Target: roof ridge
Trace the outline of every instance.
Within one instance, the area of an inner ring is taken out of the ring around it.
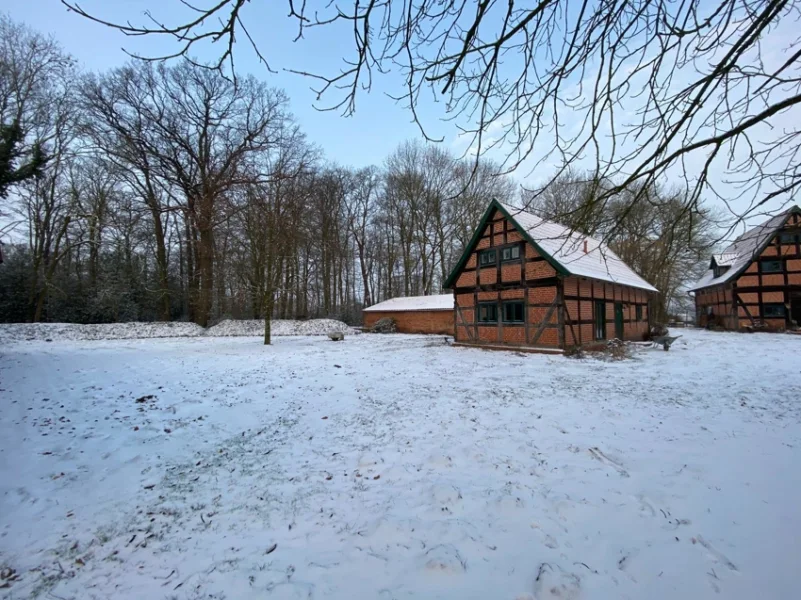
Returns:
[[[498,203],[508,209],[512,209],[540,219],[545,224],[556,225],[572,233],[592,239],[600,244],[604,243],[588,234],[583,233],[577,229],[573,229],[557,221],[546,218],[529,209],[517,207],[516,206],[498,201]]]

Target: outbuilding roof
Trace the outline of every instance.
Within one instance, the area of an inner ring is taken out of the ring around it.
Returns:
[[[713,256],[715,263],[719,266],[729,266],[727,270],[716,277],[713,268],[709,269],[688,291],[693,291],[725,283],[738,277],[756,257],[760,255],[778,229],[784,225],[788,217],[795,212],[801,213],[800,207],[794,206],[745,232],[721,253]]]
[[[423,311],[453,310],[454,306],[454,298],[452,294],[400,297],[390,299],[363,309],[363,312],[390,312]]]
[[[584,235],[560,224],[546,220],[526,210],[493,200],[487,210],[474,238],[468,246],[463,257],[446,283],[446,287],[452,286],[478,236],[482,231],[493,208],[498,208],[539,252],[563,275],[572,275],[610,282],[656,292],[655,288],[636,273],[607,246],[594,238]]]

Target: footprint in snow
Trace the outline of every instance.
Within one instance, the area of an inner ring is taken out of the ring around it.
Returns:
[[[731,571],[736,572],[740,572],[732,561],[701,536],[699,535],[693,538],[693,543],[697,543],[706,549],[709,558],[715,562],[721,564]]]
[[[600,462],[612,468],[618,472],[621,477],[627,478],[630,476],[626,469],[618,462],[609,457],[598,448],[594,447],[589,449],[591,456]]]
[[[427,462],[431,466],[441,468],[445,467],[448,468],[453,466],[453,462],[450,456],[433,454],[429,457]]]
[[[641,514],[652,517],[656,516],[656,512],[653,506],[647,497],[643,495],[637,495],[636,498],[640,504],[640,508],[639,510]]]
[[[467,564],[458,551],[453,545],[447,544],[432,547],[424,554],[421,557],[425,571],[434,574],[449,574],[451,575],[464,573],[467,569]]]
[[[552,567],[549,563],[541,563],[536,576],[534,584],[534,599],[539,600],[578,600],[581,595],[581,580],[579,576],[574,573],[565,571],[557,565]]]
[[[531,527],[537,531],[540,536],[542,544],[547,547],[551,549],[557,549],[559,545],[556,539],[552,536],[541,529],[538,524],[532,523]]]
[[[493,503],[493,512],[496,514],[509,515],[513,515],[526,508],[526,503],[522,498],[512,495],[504,495],[495,499]]]
[[[454,509],[461,507],[462,499],[462,495],[460,491],[457,487],[450,485],[442,485],[436,484],[431,487],[430,494],[430,500],[431,504],[436,510],[444,512],[453,512]]]

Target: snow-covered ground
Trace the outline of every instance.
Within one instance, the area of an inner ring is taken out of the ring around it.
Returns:
[[[797,368],[801,336],[715,333],[687,330],[670,352],[641,349],[634,360],[614,362],[447,347],[439,336],[361,335],[336,343],[320,337],[283,337],[267,348],[252,338],[201,337],[157,340],[25,342],[0,345],[0,576],[0,598],[355,599],[365,598],[544,599],[796,598],[801,588],[801,371]]]
[[[0,324],[0,344],[18,341],[59,341],[137,339],[212,336],[210,337],[251,336],[260,337],[264,335],[264,320],[225,320],[207,329],[194,323],[182,322],[139,322],[100,324],[49,323],[22,323]],[[271,336],[325,335],[333,331],[352,333],[356,332],[341,321],[332,319],[312,319],[308,320],[271,320]]]

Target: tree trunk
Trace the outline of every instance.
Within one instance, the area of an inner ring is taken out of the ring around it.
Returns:
[[[195,230],[192,226],[189,216],[187,214],[185,223],[186,235],[186,271],[187,275],[186,284],[186,298],[187,316],[192,322],[196,322],[196,312],[198,288],[198,282],[195,264],[196,251],[195,234]]]
[[[154,224],[154,229],[156,248],[156,254],[160,293],[161,313],[158,318],[163,321],[169,321],[171,316],[168,274],[168,269],[164,227],[163,226],[160,213],[157,209],[151,206],[151,212]]]
[[[89,247],[89,270],[90,284],[92,291],[96,290],[97,286],[100,239],[101,239],[97,215],[92,215],[89,220],[89,238],[90,242]]]
[[[198,258],[199,288],[195,322],[203,327],[207,327],[210,319],[212,297],[214,289],[214,270],[213,266],[214,240],[213,232],[210,227],[205,227],[199,231]]]
[[[268,277],[268,281],[263,299],[264,315],[265,320],[264,341],[264,345],[271,345],[271,323],[274,301],[274,293],[271,276],[271,273]]]

